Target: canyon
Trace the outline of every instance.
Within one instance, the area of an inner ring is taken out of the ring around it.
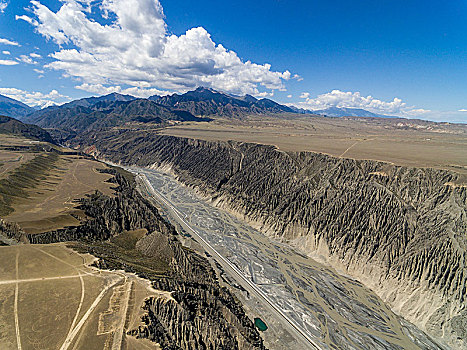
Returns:
[[[456,348],[466,348],[465,276],[466,240],[465,236],[467,191],[461,176],[453,171],[397,166],[383,162],[340,158],[309,152],[284,152],[276,147],[238,142],[206,141],[135,132],[101,138],[80,139],[74,146],[88,149],[91,145],[95,156],[117,163],[164,169],[212,203],[233,213],[276,240],[288,243],[317,260],[329,264],[338,271],[356,278],[378,294],[396,312],[434,337]]]
[[[183,247],[177,239],[177,233],[173,226],[163,219],[156,208],[138,194],[132,175],[113,169],[109,169],[105,171],[113,176],[112,181],[115,185],[115,197],[107,196],[98,191],[80,200],[79,208],[85,212],[88,218],[80,225],[41,233],[31,234],[26,233],[17,225],[0,220],[0,237],[21,242],[28,248],[31,244],[41,246],[59,242],[71,242],[67,246],[82,254],[90,254],[95,258],[94,267],[100,269],[135,274],[150,281],[152,286],[149,296],[144,299],[144,313],[138,326],[127,331],[126,338],[149,339],[164,349],[197,349],[209,346],[218,349],[265,349],[262,338],[236,297],[225,287],[221,285],[215,272],[208,261],[193,250]],[[67,339],[63,346],[69,346],[74,338]]]
[[[140,99],[116,94],[79,100],[26,116],[47,130],[8,118],[2,119],[1,207],[0,238],[5,253],[36,256],[34,245],[41,250],[58,244],[78,255],[91,256],[94,264],[85,268],[90,274],[104,274],[111,284],[101,290],[96,302],[102,313],[87,310],[91,318],[72,325],[63,345],[81,348],[87,342],[137,349],[155,345],[164,349],[293,349],[309,348],[330,349],[466,349],[465,295],[466,207],[465,126],[399,119],[344,117],[330,118],[294,114],[267,100],[234,97],[208,89],[199,89],[170,99]],[[44,280],[44,284],[60,283],[62,293],[69,293],[58,279],[80,277],[65,272]],[[99,320],[97,334],[85,330]],[[131,321],[116,321],[126,313]],[[17,274],[16,291],[23,281]],[[14,278],[2,282],[14,285]],[[11,285],[5,288],[11,297]]]

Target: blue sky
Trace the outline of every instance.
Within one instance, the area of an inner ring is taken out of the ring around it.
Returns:
[[[0,0],[0,67],[0,93],[36,105],[64,102],[69,99],[116,91],[141,96],[186,91],[201,85],[237,94],[249,93],[310,109],[318,109],[334,106],[364,108],[378,113],[467,123],[467,82],[467,1],[311,1],[237,1],[233,2],[141,0],[66,1],[46,0]]]

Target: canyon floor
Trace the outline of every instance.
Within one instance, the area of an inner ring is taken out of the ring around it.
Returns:
[[[140,183],[149,196],[155,198],[172,223],[185,233],[184,244],[212,255],[227,284],[237,286],[237,292],[250,314],[250,318],[262,318],[270,328],[263,333],[266,345],[272,349],[374,349],[439,349],[439,345],[414,326],[395,315],[383,301],[357,281],[338,274],[333,270],[298,252],[289,246],[269,239],[243,221],[204,201],[193,192],[163,172],[139,168],[127,168],[133,172],[145,176],[150,183]]]

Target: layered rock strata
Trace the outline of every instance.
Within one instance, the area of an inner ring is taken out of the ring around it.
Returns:
[[[290,242],[317,259],[329,261],[337,270],[357,278],[375,291],[400,314],[437,338],[446,341],[455,348],[467,348],[466,269],[467,189],[457,173],[441,170],[404,167],[376,161],[345,159],[309,152],[284,152],[272,146],[231,142],[212,142],[134,132],[118,135],[112,134],[100,139],[89,135],[76,141],[83,147],[94,146],[99,157],[118,163],[161,168],[171,171],[181,182],[194,188],[215,203],[243,217],[267,234],[279,240]]]

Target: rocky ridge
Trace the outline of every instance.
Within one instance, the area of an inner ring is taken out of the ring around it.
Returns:
[[[112,181],[116,184],[114,197],[109,197],[97,192],[79,201],[79,208],[83,210],[88,218],[79,226],[33,235],[24,233],[18,225],[0,220],[0,235],[24,243],[51,243],[61,241],[77,241],[71,246],[81,251],[90,253],[99,258],[97,265],[102,268],[115,269],[122,269],[150,279],[156,289],[170,292],[173,297],[169,299],[152,297],[146,300],[144,308],[147,312],[140,327],[128,333],[135,336],[148,338],[157,343],[164,349],[265,349],[260,335],[236,298],[227,288],[221,286],[213,269],[207,260],[191,250],[184,248],[176,238],[177,234],[173,226],[163,219],[156,208],[144,199],[136,189],[133,178],[128,174],[111,171],[115,176]],[[148,233],[129,248],[127,244],[117,245],[118,237],[124,237],[127,232],[144,229]]]
[[[241,119],[251,114],[270,114],[291,113],[295,112],[291,108],[266,98],[258,99],[250,95],[241,96],[234,96],[208,88],[199,87],[195,90],[181,95],[176,94],[165,96],[152,96],[149,99],[166,106],[188,111],[194,115],[199,116],[213,116],[237,119]]]
[[[0,115],[0,134],[6,134],[19,136],[28,138],[32,140],[53,143],[55,143],[50,134],[46,131],[35,125],[25,124],[13,118],[5,116]]]
[[[26,115],[34,112],[34,109],[25,104],[21,102],[3,95],[0,95],[0,115],[4,115],[15,118],[20,119]]]
[[[92,141],[98,156],[115,162],[168,169],[183,183],[194,188],[215,203],[245,218],[268,235],[292,243],[314,258],[327,261],[338,270],[355,277],[377,292],[397,312],[433,336],[447,342],[455,348],[467,348],[466,271],[467,189],[456,173],[440,170],[403,167],[375,161],[344,159],[308,152],[284,152],[269,146],[230,142],[212,142],[156,135],[145,135],[136,132]],[[82,146],[90,146],[81,138]]]

